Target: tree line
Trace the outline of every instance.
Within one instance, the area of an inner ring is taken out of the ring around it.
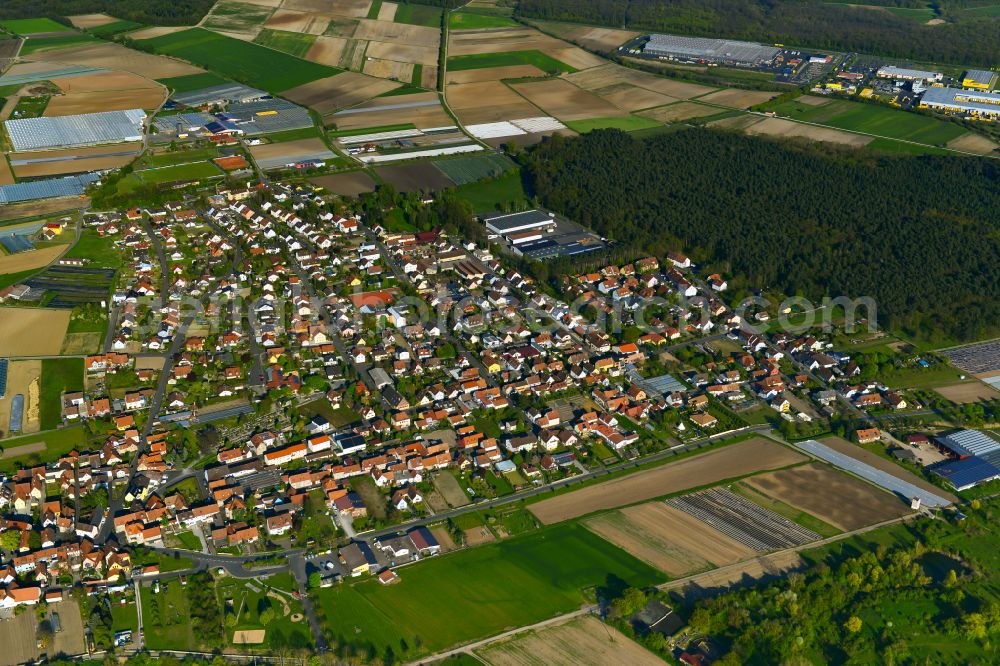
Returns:
[[[577,220],[625,248],[640,248],[645,255],[682,251],[730,277],[731,291],[774,290],[819,301],[823,296],[873,297],[880,324],[926,341],[979,338],[1000,333],[1000,237],[996,212],[1000,207],[1000,169],[992,160],[945,156],[903,157],[870,155],[811,144],[802,145],[694,128],[640,139],[616,130],[595,131],[578,138],[552,137],[522,157],[531,189],[543,205]]]
[[[517,11],[520,17],[590,23],[633,29],[751,40],[877,54],[896,57],[971,65],[993,66],[1000,55],[1000,25],[996,18],[968,9],[995,3],[982,0],[957,0],[937,3],[936,17],[946,22],[929,26],[919,18],[892,13],[881,7],[859,7],[816,0],[587,0],[520,0]],[[927,7],[927,3],[915,4],[905,0],[878,0],[865,4],[908,8]]]
[[[4,0],[0,5],[0,20],[42,17],[47,17],[69,25],[66,16],[90,13],[107,13],[117,18],[146,24],[163,25],[193,25],[199,22],[215,4],[215,0],[143,0],[139,2],[132,0]]]

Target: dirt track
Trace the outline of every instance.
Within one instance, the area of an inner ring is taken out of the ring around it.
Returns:
[[[543,500],[528,508],[546,525],[604,510],[636,503],[673,493],[763,471],[776,469],[807,460],[804,456],[769,440],[755,438],[698,455],[664,464],[660,466]]]

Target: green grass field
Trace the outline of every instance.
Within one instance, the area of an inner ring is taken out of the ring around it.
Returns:
[[[575,523],[568,523],[533,532],[526,535],[432,559],[401,569],[399,583],[386,587],[371,579],[354,585],[317,590],[314,594],[333,639],[360,647],[370,645],[381,655],[388,646],[398,652],[403,640],[414,654],[440,650],[449,646],[498,633],[508,627],[527,625],[577,608],[594,596],[584,591],[605,586],[637,585],[644,586],[663,581],[660,573]]]
[[[155,154],[145,154],[136,166],[139,169],[157,168],[185,164],[213,159],[219,156],[218,150],[212,146],[208,148],[197,148],[186,150],[180,150]]]
[[[490,53],[452,56],[447,59],[447,68],[452,71],[459,71],[519,65],[533,65],[545,72],[571,73],[578,70],[537,50],[525,50],[499,53]]]
[[[394,22],[399,23],[429,27],[439,27],[441,24],[441,17],[442,9],[424,5],[406,3],[398,5],[394,18]]]
[[[0,470],[9,472],[24,466],[55,460],[75,449],[81,449],[87,444],[87,433],[81,424],[65,428],[51,431],[20,436],[21,437],[0,440],[5,452],[4,456],[0,461]],[[46,448],[43,452],[18,454],[17,447],[42,441],[46,444]]]
[[[304,56],[316,40],[315,35],[297,33],[277,30],[264,29],[253,39],[254,43],[269,47],[300,58]]]
[[[205,20],[203,25],[208,28],[233,31],[249,31],[266,22],[273,12],[273,8],[250,3],[238,2],[223,0],[213,8],[211,13]]]
[[[790,100],[769,108],[782,116],[841,129],[936,146],[941,146],[966,133],[965,129],[955,124],[936,118],[897,109],[843,100],[834,100],[820,106],[812,106],[796,100]]]
[[[507,158],[500,155],[491,154],[482,156],[468,157],[434,161],[432,164],[459,186],[473,183],[486,178],[497,177],[510,170],[514,169],[515,165]]]
[[[136,30],[142,27],[142,24],[136,22],[125,20],[120,20],[104,25],[88,29],[87,32],[102,37],[106,37],[129,31]]]
[[[172,89],[176,92],[186,92],[229,83],[229,80],[211,72],[159,79],[158,82]]]
[[[468,184],[457,188],[455,193],[459,198],[469,202],[475,212],[490,212],[500,208],[508,210],[522,209],[529,207],[529,200],[522,183],[520,170],[516,169],[507,172],[498,178]]]
[[[660,122],[650,119],[637,116],[621,116],[568,121],[564,124],[578,133],[585,133],[597,129],[619,129],[625,131],[643,130],[663,126]]]
[[[152,48],[155,52],[178,57],[207,68],[218,73],[271,92],[280,92],[306,83],[339,74],[342,70],[306,61],[256,44],[218,34],[199,27],[139,42]]]
[[[16,19],[0,21],[0,27],[7,31],[20,35],[28,35],[40,33],[73,31],[73,28],[48,18],[30,18],[28,19]]]
[[[100,236],[94,229],[83,229],[79,241],[66,253],[65,258],[85,258],[89,260],[89,265],[96,267],[119,268],[121,264],[121,252],[115,247],[113,238]]]
[[[78,358],[43,359],[40,380],[39,413],[41,429],[48,430],[56,428],[61,422],[61,395],[65,392],[83,391],[84,373],[83,358]]]
[[[289,617],[283,614],[284,606],[276,600],[267,596],[256,581],[251,584],[260,591],[255,591],[248,582],[231,579],[223,579],[216,584],[220,603],[226,612],[234,615],[239,614],[235,624],[226,628],[227,641],[231,642],[234,631],[265,629],[265,638],[264,645],[271,648],[290,647],[304,648],[311,647],[312,639],[308,623],[304,620],[296,623],[291,621],[290,615],[302,612],[300,602],[289,600]],[[266,624],[261,621],[261,614],[269,607],[273,617]]]
[[[152,588],[147,586],[141,586],[141,595],[146,645],[149,649],[170,649],[193,650],[199,647],[193,635],[187,596],[184,588],[177,579],[161,582],[160,593],[154,595]]]
[[[159,168],[148,169],[131,174],[143,182],[159,184],[169,182],[200,179],[223,175],[223,171],[210,162],[196,162],[188,164],[181,164]]]
[[[494,15],[472,11],[459,11],[451,14],[449,20],[449,28],[453,30],[465,30],[499,28],[512,27],[520,27],[520,24],[505,16]]]
[[[81,33],[76,34],[62,35],[57,36],[34,38],[29,38],[25,40],[21,48],[20,55],[23,56],[40,51],[45,50],[61,49],[87,43],[96,43],[98,39],[90,35]]]

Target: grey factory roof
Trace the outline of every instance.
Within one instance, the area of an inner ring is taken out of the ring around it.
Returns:
[[[499,233],[524,227],[529,225],[533,225],[552,222],[552,218],[545,212],[537,209],[516,213],[500,213],[483,216],[483,221],[492,229]]]
[[[282,99],[268,99],[256,101],[230,104],[226,110],[225,115],[236,121],[245,134],[250,135],[264,134],[273,132],[307,128],[313,126],[313,121],[307,109]]]
[[[0,186],[0,204],[11,203],[63,196],[76,196],[84,193],[86,186],[101,179],[98,174],[91,173],[80,175],[26,182],[10,185]]]
[[[951,505],[950,501],[936,494],[915,485],[887,472],[871,466],[857,459],[839,452],[815,440],[807,440],[795,444],[796,447],[841,469],[851,473],[900,496],[908,500],[915,497],[919,498],[925,506],[934,507]]]
[[[691,37],[663,34],[653,34],[643,50],[651,53],[706,60],[728,60],[746,62],[770,61],[780,52],[780,48],[752,42]]]
[[[988,86],[993,84],[997,77],[997,72],[985,70],[967,70],[962,80],[969,80],[984,86]]]
[[[174,94],[171,99],[186,106],[199,106],[207,103],[223,101],[239,101],[255,99],[269,95],[264,91],[236,83],[230,83],[193,90]]]
[[[938,438],[943,444],[957,453],[966,456],[980,456],[995,450],[1000,450],[1000,442],[980,431],[967,429],[951,433]]]
[[[958,88],[934,86],[928,88],[919,102],[932,107],[942,107],[980,113],[995,114],[1000,113],[1000,93],[971,91]]]
[[[142,140],[142,124],[146,116],[142,109],[127,109],[129,110],[101,112],[57,117],[42,117],[7,120],[5,125],[15,151],[28,151]]]
[[[879,68],[877,75],[888,78],[921,79],[933,80],[941,78],[941,74],[937,72],[904,68],[890,65]]]

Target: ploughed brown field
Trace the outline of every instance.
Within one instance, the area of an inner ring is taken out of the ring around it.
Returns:
[[[764,471],[777,469],[805,461],[805,456],[767,439],[757,437],[680,460],[566,493],[533,504],[529,508],[542,523],[550,524],[586,515],[594,512],[628,505],[682,491]]]
[[[815,516],[843,530],[849,531],[911,513],[909,507],[896,497],[854,477],[843,474],[821,464],[812,464],[785,470],[781,470],[753,477],[744,482],[767,495]]]

